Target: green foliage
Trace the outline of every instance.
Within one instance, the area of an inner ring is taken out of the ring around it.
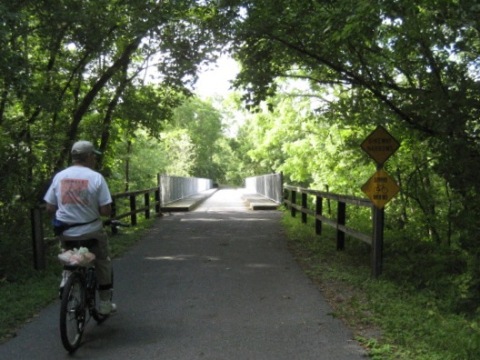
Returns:
[[[459,245],[474,253],[478,251],[476,222],[480,213],[478,171],[480,148],[478,144],[478,73],[479,67],[478,16],[480,9],[471,2],[428,1],[380,2],[344,0],[320,3],[312,1],[292,2],[264,1],[246,6],[243,20],[232,25],[232,36],[238,43],[234,53],[243,66],[236,83],[246,91],[245,99],[249,105],[260,107],[263,99],[277,116],[282,105],[271,95],[283,91],[279,79],[307,79],[313,96],[320,99],[316,114],[321,119],[314,131],[308,124],[307,117],[302,113],[295,114],[310,133],[299,134],[303,129],[297,125],[295,134],[276,131],[273,119],[267,126],[264,120],[257,120],[257,125],[265,131],[255,130],[262,140],[260,148],[252,150],[251,157],[267,171],[285,168],[286,178],[298,183],[323,187],[327,184],[338,193],[359,188],[361,179],[368,179],[365,156],[358,155],[358,145],[377,124],[384,125],[403,142],[400,153],[387,163],[387,168],[403,185],[402,201],[397,213],[401,214],[401,222],[426,223],[420,237],[440,243]],[[326,180],[328,171],[335,172],[335,181]],[[314,147],[320,155],[308,153]],[[323,137],[320,133],[324,128],[327,132]],[[319,170],[316,174],[309,166]],[[273,130],[281,140],[272,135]]]
[[[149,137],[145,132],[138,130],[134,137],[129,137],[129,140],[117,143],[110,151],[114,156],[109,164],[109,185],[112,193],[123,192],[129,190],[137,190],[151,188],[157,186],[157,174],[163,170],[171,159],[168,158],[167,153],[162,148],[162,141]]]
[[[142,0],[122,4],[106,0],[97,3],[70,1],[59,3],[24,1],[17,4],[1,5],[0,11],[4,20],[0,26],[1,59],[0,64],[0,122],[2,137],[0,145],[9,148],[9,161],[2,161],[1,174],[11,173],[12,183],[25,185],[19,196],[33,202],[29,195],[42,196],[37,192],[53,173],[67,164],[71,143],[81,137],[93,140],[104,151],[120,140],[114,136],[119,126],[133,134],[139,127],[157,136],[163,122],[172,117],[172,109],[178,106],[182,95],[189,93],[187,86],[195,76],[196,68],[208,57],[207,53],[216,47],[210,30],[203,22],[213,25],[211,6],[202,2],[186,1],[163,4]],[[9,163],[15,163],[21,175],[16,176]]]
[[[237,176],[226,174],[232,171],[232,163],[235,163],[235,156],[231,148],[230,141],[226,139],[223,116],[212,104],[211,101],[203,101],[199,99],[192,98],[176,109],[172,122],[162,135],[165,140],[171,159],[167,168],[170,174],[192,176],[212,179],[219,183],[224,183]]]
[[[476,359],[480,343],[480,330],[478,326],[478,314],[468,318],[451,308],[449,302],[456,299],[453,294],[448,293],[449,287],[445,286],[442,293],[434,293],[426,288],[420,289],[413,284],[412,272],[406,269],[404,273],[398,270],[406,266],[415,266],[419,277],[424,270],[437,277],[429,276],[430,281],[438,280],[438,276],[449,277],[444,267],[450,267],[458,260],[452,259],[448,260],[450,256],[431,258],[417,247],[418,258],[429,259],[420,266],[412,260],[412,251],[397,252],[402,246],[387,246],[384,267],[387,271],[381,279],[374,280],[370,279],[369,260],[369,253],[359,241],[352,239],[347,241],[345,251],[338,252],[332,239],[334,231],[325,231],[321,237],[314,235],[313,227],[304,225],[298,220],[285,213],[283,220],[291,248],[300,263],[312,279],[319,283],[334,309],[334,315],[342,318],[353,328],[355,336],[368,350],[372,359]],[[447,259],[449,264],[442,264]],[[405,259],[406,252],[410,258]]]
[[[163,153],[168,154],[168,163],[166,164],[164,172],[167,174],[179,176],[189,176],[193,173],[192,169],[195,157],[194,145],[186,129],[176,129],[168,130],[162,133],[162,145]]]
[[[5,278],[11,281],[22,278],[33,266],[32,245],[31,235],[30,212],[27,204],[21,202],[13,201],[0,207],[0,215],[2,220],[0,224],[0,281]]]
[[[70,143],[79,138],[93,140],[104,153],[99,166],[115,192],[156,186],[156,173],[214,178],[218,183],[242,184],[244,177],[282,171],[286,183],[362,197],[361,187],[375,171],[375,164],[358,146],[378,124],[385,126],[401,143],[400,149],[385,163],[385,169],[397,182],[402,190],[387,206],[385,257],[392,265],[385,270],[386,279],[439,299],[433,305],[441,311],[476,316],[480,302],[480,246],[478,240],[478,219],[480,215],[479,154],[479,8],[475,1],[426,1],[379,2],[343,0],[334,2],[302,1],[198,1],[156,2],[139,0],[121,3],[104,0],[93,2],[66,1],[60,2],[23,1],[0,4],[0,51],[0,279],[21,279],[31,260],[29,209],[40,202],[52,174],[68,164]],[[190,85],[195,79],[198,66],[230,49],[243,66],[236,83],[245,91],[243,100],[256,113],[246,114],[240,107],[240,93],[227,100],[220,111],[211,102],[188,98]],[[371,213],[359,209],[348,213],[348,224],[368,231]],[[226,126],[236,122],[239,113],[240,125],[234,134],[226,132]],[[355,249],[367,258],[368,251],[361,244]],[[372,344],[377,351],[391,351],[379,344]],[[471,351],[476,344],[463,344],[465,351]]]

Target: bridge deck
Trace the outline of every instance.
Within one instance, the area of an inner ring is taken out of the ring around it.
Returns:
[[[203,202],[217,192],[218,188],[207,190],[202,192],[165,205],[161,207],[162,212],[186,212],[191,211],[198,207]],[[281,205],[259,194],[255,194],[246,192],[245,189],[236,189],[242,194],[241,197],[245,203],[246,206],[251,210],[276,210]],[[228,202],[228,198],[224,201]]]

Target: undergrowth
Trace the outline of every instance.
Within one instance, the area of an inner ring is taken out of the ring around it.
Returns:
[[[376,359],[460,360],[477,359],[480,352],[480,331],[478,314],[458,311],[459,298],[457,293],[446,288],[443,294],[438,289],[452,275],[447,272],[451,265],[442,263],[445,259],[440,256],[437,263],[431,258],[428,263],[429,268],[422,272],[431,276],[422,275],[420,280],[415,280],[415,272],[422,263],[420,259],[412,255],[410,261],[416,262],[405,268],[405,257],[395,256],[393,249],[386,246],[383,275],[376,279],[372,278],[370,267],[370,246],[358,240],[347,238],[344,251],[336,251],[334,231],[325,227],[321,236],[315,235],[312,223],[305,225],[285,212],[283,221],[289,240],[289,245],[294,255],[305,271],[320,287],[334,309],[334,315],[342,319],[351,327],[360,343],[368,349],[371,358]],[[422,262],[427,264],[426,258]]]

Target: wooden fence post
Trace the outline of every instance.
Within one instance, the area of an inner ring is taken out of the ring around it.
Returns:
[[[285,205],[290,204],[292,217],[295,217],[297,211],[302,211],[302,222],[306,222],[303,215],[308,214],[315,214],[315,233],[321,236],[324,224],[336,228],[336,240],[337,250],[344,250],[346,237],[347,235],[365,242],[371,246],[371,273],[373,278],[376,278],[382,274],[383,268],[383,245],[384,241],[385,213],[383,208],[379,209],[366,199],[336,194],[286,185],[285,186]],[[372,212],[372,227],[371,232],[366,233],[350,228],[346,226],[347,219],[346,208],[346,204],[370,208]],[[307,206],[307,198],[304,194],[310,194],[315,196],[315,211],[311,211]],[[330,200],[335,201],[337,205],[337,216],[336,220],[331,215]],[[301,206],[296,205],[296,199],[297,193],[301,193]],[[323,202],[327,200],[326,206]],[[326,210],[326,216],[323,215]],[[291,201],[288,200],[290,196]]]
[[[111,207],[111,219],[116,219],[117,208],[116,205],[116,201],[113,197]],[[111,226],[111,230],[112,234],[117,234],[118,232],[118,228],[115,226]]]
[[[384,226],[384,208],[380,209],[373,207],[373,232],[372,255],[372,277],[376,278],[381,275],[382,271],[383,263],[383,248]]]
[[[294,217],[296,216],[296,210],[295,206],[296,202],[296,192],[295,190],[291,190],[291,216]]]
[[[161,211],[160,196],[160,190],[158,186],[157,189],[155,191],[155,210],[158,215]]]
[[[345,225],[346,217],[346,203],[344,202],[340,202],[339,200],[337,210],[337,224],[340,225]],[[337,229],[337,250],[344,250],[345,242],[345,233],[339,229]]]
[[[305,210],[307,209],[307,194],[305,193],[301,193],[301,201],[302,211],[301,215],[302,219],[302,223],[306,224],[307,222],[307,214]]]
[[[31,209],[31,218],[33,246],[34,268],[36,270],[45,270],[46,266],[44,243],[43,239],[44,239],[42,219],[42,213],[40,208],[36,207],[36,208]]]
[[[148,219],[150,218],[150,193],[148,192],[147,191],[144,195],[145,214],[145,218]]]
[[[136,196],[134,195],[130,195],[130,202],[131,220],[131,224],[132,226],[136,226],[137,224],[136,203]]]
[[[327,198],[327,199],[328,215],[331,216],[332,214],[331,207],[331,203],[330,198]],[[327,183],[326,187],[326,191],[328,194],[329,190],[329,186]]]
[[[318,216],[322,216],[323,210],[323,201],[322,197],[317,195],[316,198],[316,205],[315,216],[316,214],[315,227],[316,233],[317,235],[321,235],[322,233],[322,222],[319,218],[318,220]]]

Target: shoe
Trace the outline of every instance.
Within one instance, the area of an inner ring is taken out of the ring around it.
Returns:
[[[62,276],[60,286],[58,287],[62,288],[64,287],[66,283],[72,272],[69,270],[63,270],[62,272]]]
[[[112,313],[116,312],[117,309],[115,304],[108,300],[104,301],[101,300],[99,303],[98,308],[98,313],[102,315],[109,315]]]
[[[63,270],[62,273],[62,277],[61,282],[59,288],[59,299],[62,299],[63,291],[65,285],[68,279],[71,274],[71,271],[69,270]]]

